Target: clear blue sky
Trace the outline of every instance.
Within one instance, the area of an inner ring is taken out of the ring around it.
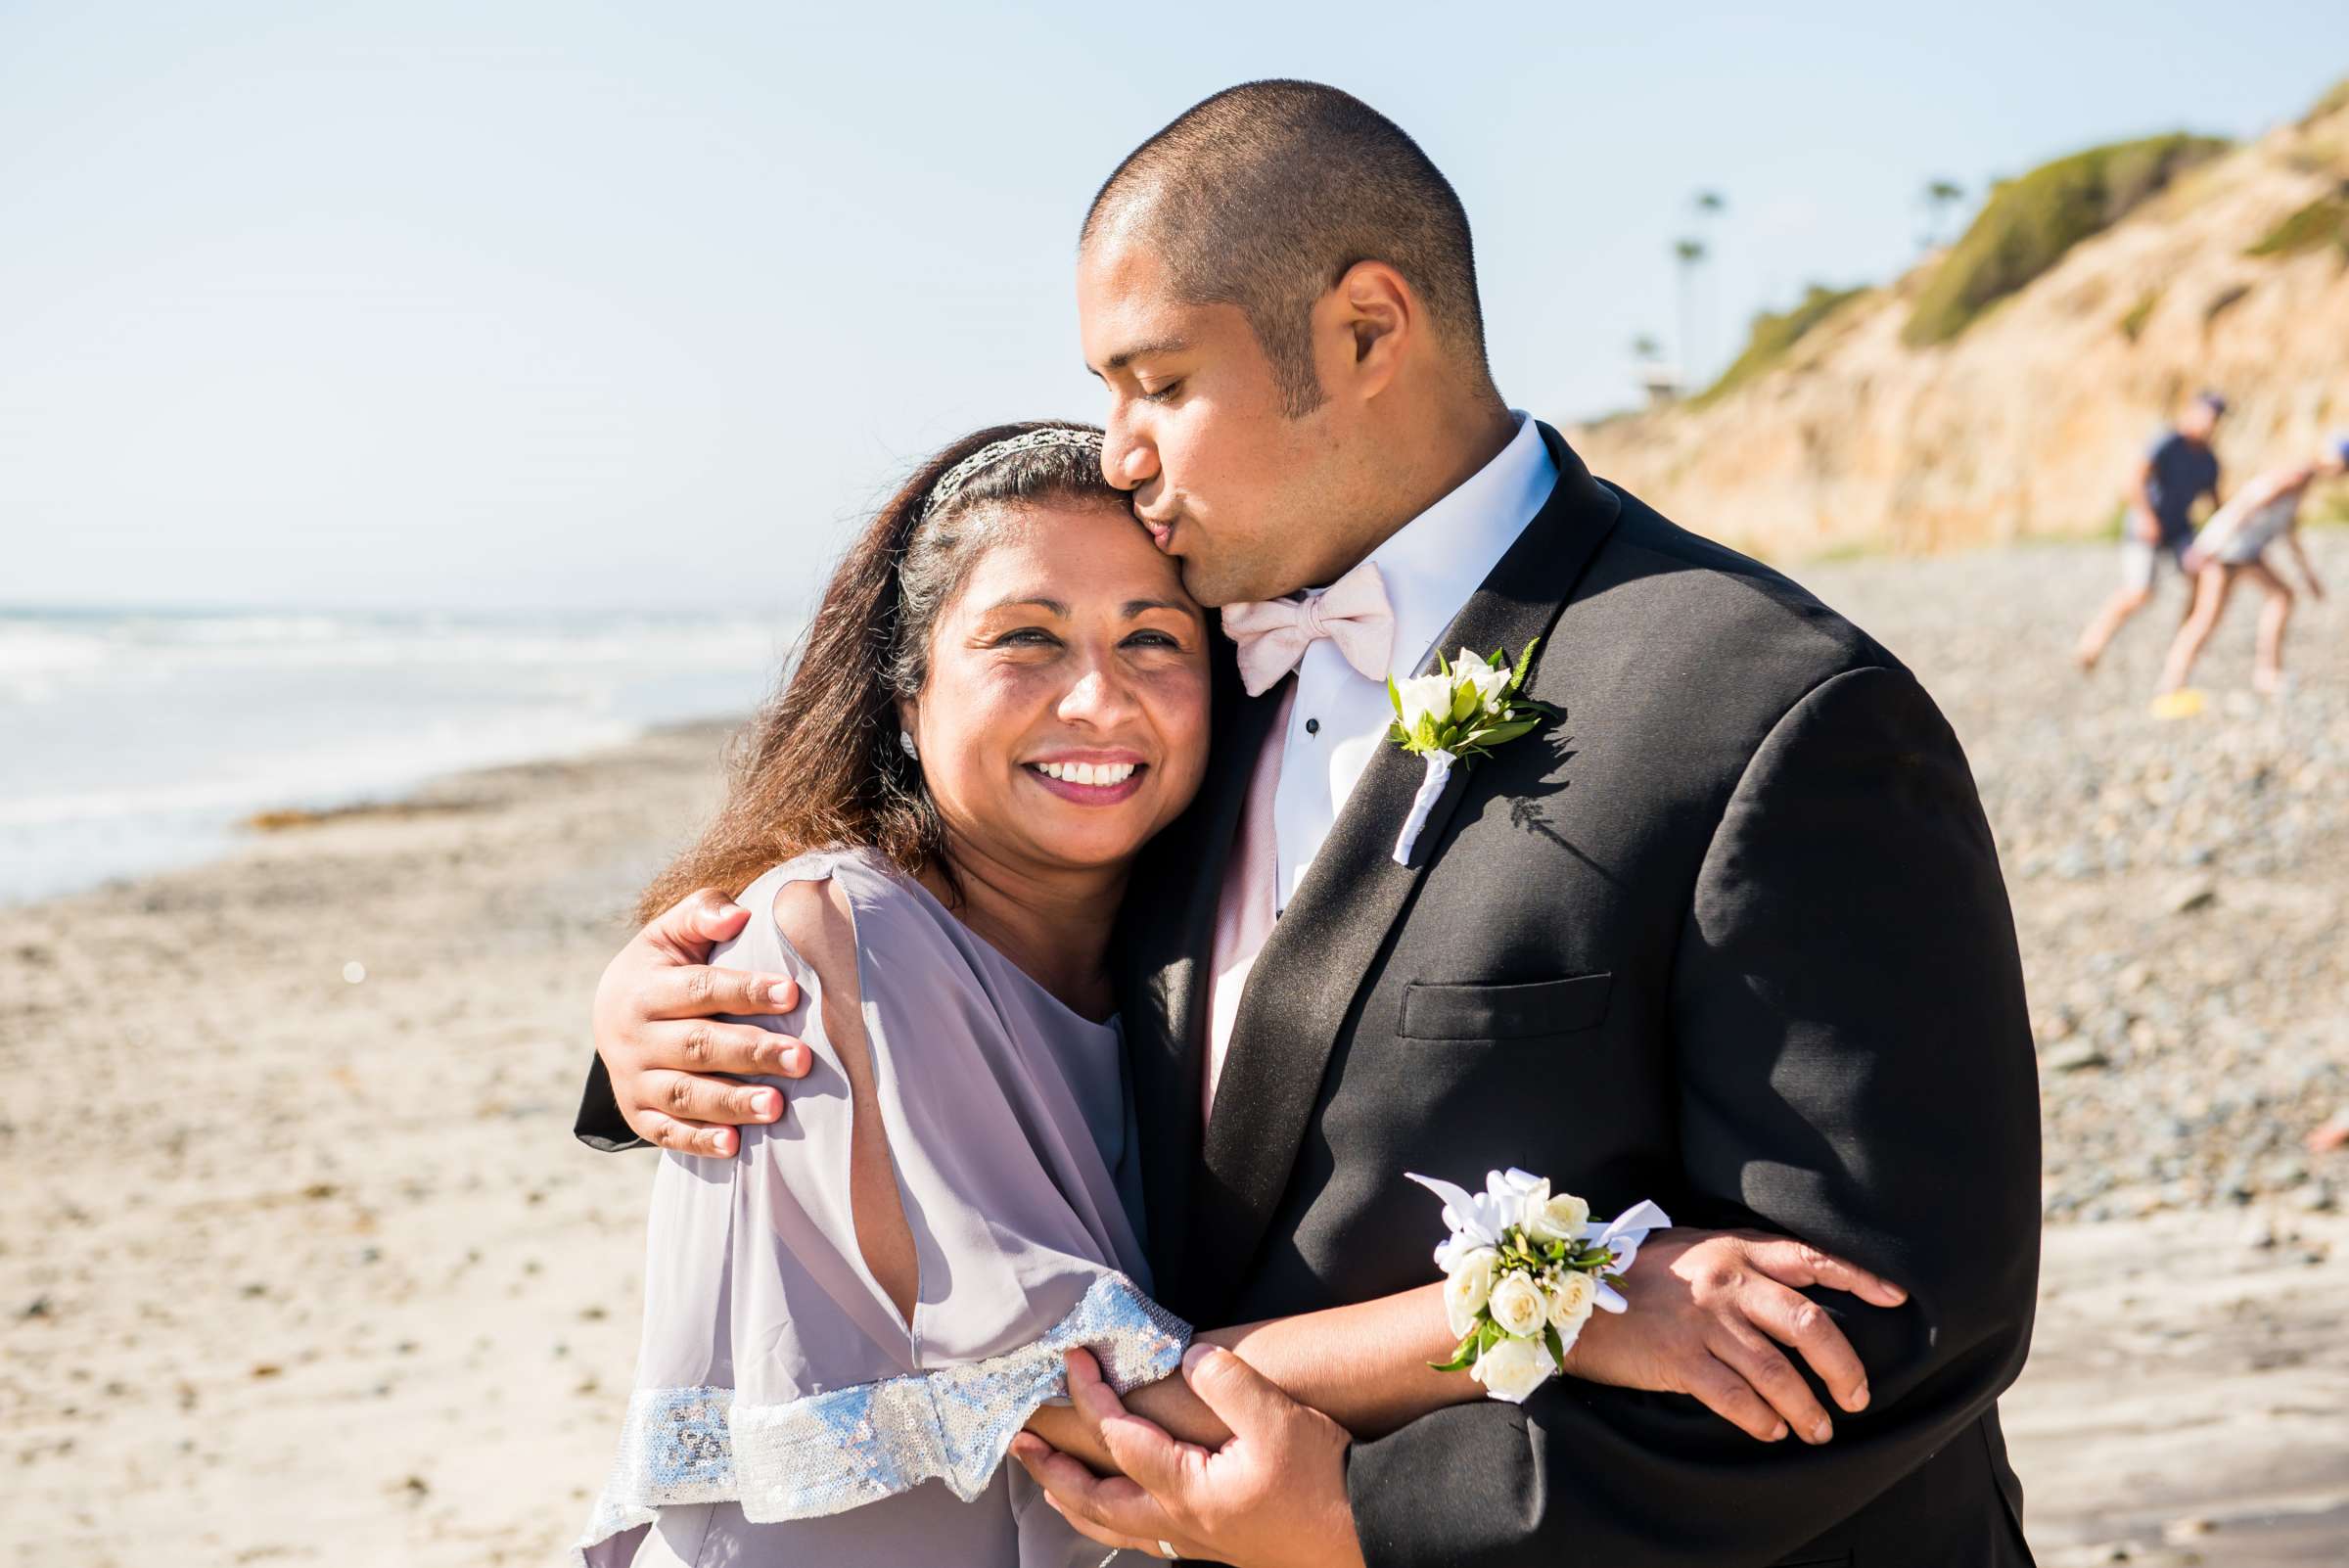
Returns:
[[[1211,90],[1258,75],[1310,75],[1358,92],[1412,131],[1461,191],[1476,229],[1497,373],[1512,401],[1565,419],[1629,401],[1631,339],[1678,337],[1671,247],[1700,187],[1726,194],[1698,349],[1718,363],[1757,305],[1784,303],[1806,279],[1880,280],[1913,256],[1927,177],[1981,184],[2085,144],[2181,126],[2245,136],[2294,115],[2349,67],[2338,0],[2249,0],[2237,6],[1986,1],[1962,8],[1815,3],[1790,22],[1728,6],[1639,7],[1221,4],[1029,7],[647,3],[0,4],[0,601],[501,606],[782,606],[819,575],[851,520],[921,450],[983,421],[1098,411],[1078,351],[1069,275],[1073,233],[1093,187],[1132,144]]]

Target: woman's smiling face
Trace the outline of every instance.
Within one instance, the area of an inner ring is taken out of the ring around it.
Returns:
[[[903,711],[930,794],[957,847],[1009,866],[1074,869],[1125,862],[1188,805],[1203,775],[1209,741],[1208,632],[1204,613],[1182,588],[1177,562],[1160,552],[1123,505],[1094,499],[998,502],[990,541],[934,625],[924,689]]]

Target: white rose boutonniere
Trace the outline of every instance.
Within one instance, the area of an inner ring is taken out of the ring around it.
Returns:
[[[1412,850],[1456,762],[1473,761],[1537,727],[1544,718],[1557,716],[1555,710],[1521,694],[1538,640],[1527,644],[1512,668],[1499,650],[1486,660],[1464,647],[1451,662],[1438,654],[1436,672],[1399,680],[1389,677],[1389,693],[1397,716],[1388,740],[1423,760],[1426,771],[1398,839],[1393,858],[1407,866]]]
[[[1648,1233],[1671,1224],[1657,1205],[1642,1201],[1610,1222],[1594,1222],[1580,1196],[1553,1192],[1549,1180],[1514,1169],[1488,1173],[1486,1191],[1474,1194],[1447,1180],[1415,1175],[1406,1177],[1442,1197],[1448,1234],[1434,1256],[1446,1275],[1444,1298],[1448,1327],[1460,1341],[1439,1370],[1467,1370],[1494,1397],[1520,1404],[1562,1366],[1592,1311],[1623,1312],[1629,1305],[1609,1281],[1630,1268]]]
[[[1439,672],[1397,680],[1390,676],[1391,699],[1398,713],[1398,727],[1411,732],[1448,723],[1455,693],[1454,683],[1447,674]]]

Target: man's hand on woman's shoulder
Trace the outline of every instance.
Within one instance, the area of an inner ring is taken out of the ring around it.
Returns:
[[[783,1112],[782,1096],[772,1087],[744,1084],[722,1075],[803,1077],[810,1057],[803,1041],[750,1025],[718,1022],[719,1017],[784,1015],[800,1005],[799,988],[790,978],[708,966],[714,945],[742,933],[748,912],[716,890],[704,889],[686,898],[645,926],[608,965],[597,989],[593,1011],[594,1038],[620,1111],[633,1132],[652,1144],[704,1156],[730,1157],[739,1145],[736,1126],[775,1122]]]

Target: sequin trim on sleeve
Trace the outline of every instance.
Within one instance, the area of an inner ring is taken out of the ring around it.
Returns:
[[[1067,1316],[1032,1345],[982,1361],[833,1390],[775,1406],[738,1404],[734,1390],[714,1387],[638,1389],[631,1400],[618,1459],[574,1556],[624,1530],[653,1521],[661,1505],[737,1501],[750,1522],[774,1522],[829,1515],[886,1499],[936,1477],[966,1502],[985,1491],[1022,1425],[1046,1401],[1065,1396],[1064,1354],[1081,1346],[1094,1353],[1109,1383],[1121,1393],[1173,1374],[1191,1338],[1190,1328],[1115,1273],[1101,1276]]]

